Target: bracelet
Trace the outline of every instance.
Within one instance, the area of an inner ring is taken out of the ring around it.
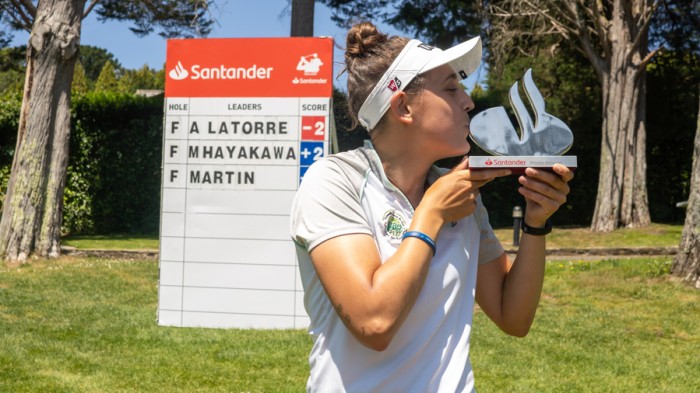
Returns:
[[[431,249],[433,253],[433,257],[436,253],[436,245],[434,240],[427,235],[421,232],[417,231],[408,231],[402,236],[402,240],[406,239],[408,237],[414,237],[419,239],[425,242]]]
[[[550,221],[551,220],[547,220],[543,228],[532,227],[526,224],[524,219],[521,220],[521,226],[523,233],[536,236],[541,236],[549,234],[552,230],[552,225]]]

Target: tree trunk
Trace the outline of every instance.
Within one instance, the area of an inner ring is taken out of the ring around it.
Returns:
[[[27,50],[27,72],[17,144],[0,223],[0,256],[4,256],[6,260],[22,262],[30,255],[35,254],[45,257],[54,257],[60,254],[60,235],[63,195],[68,157],[70,129],[70,90],[80,37],[81,21],[85,0],[48,0],[39,2]]]
[[[699,106],[693,157],[691,173],[691,177],[690,192],[684,226],[678,251],[674,260],[671,270],[672,275],[676,276],[689,283],[700,290],[700,99]]]
[[[601,155],[598,190],[595,209],[591,227],[592,231],[611,231],[619,227],[642,227],[650,224],[646,178],[646,147],[645,112],[646,72],[642,59],[646,53],[646,38],[635,45],[634,36],[637,32],[633,27],[631,12],[621,5],[617,4],[610,26],[611,46],[609,67],[599,74],[602,84],[604,114],[601,147]]]
[[[291,37],[313,37],[314,9],[314,0],[292,0],[291,33]]]

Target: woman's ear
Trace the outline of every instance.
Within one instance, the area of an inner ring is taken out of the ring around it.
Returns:
[[[390,116],[394,118],[398,121],[405,124],[411,124],[413,121],[413,113],[414,109],[412,105],[409,101],[409,97],[406,93],[402,91],[398,91],[391,96],[389,110]]]

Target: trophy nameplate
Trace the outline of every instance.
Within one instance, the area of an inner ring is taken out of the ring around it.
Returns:
[[[520,134],[515,130],[503,106],[488,109],[476,114],[470,124],[471,139],[483,150],[493,156],[469,156],[469,168],[507,168],[521,174],[527,167],[551,169],[554,164],[559,163],[573,169],[577,167],[577,156],[563,156],[573,144],[573,133],[563,121],[545,112],[545,105],[543,97],[532,80],[531,71],[529,68],[523,76],[524,90],[534,113],[534,123],[519,95],[517,80],[509,91],[509,99],[520,128]]]

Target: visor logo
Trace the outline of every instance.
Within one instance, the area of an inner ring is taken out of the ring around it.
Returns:
[[[393,79],[389,81],[387,88],[388,88],[392,91],[396,91],[399,89],[400,89],[402,83],[400,79],[398,77],[394,77]]]
[[[417,46],[417,47],[430,51],[434,49],[434,47],[430,45],[422,43],[418,45]]]

